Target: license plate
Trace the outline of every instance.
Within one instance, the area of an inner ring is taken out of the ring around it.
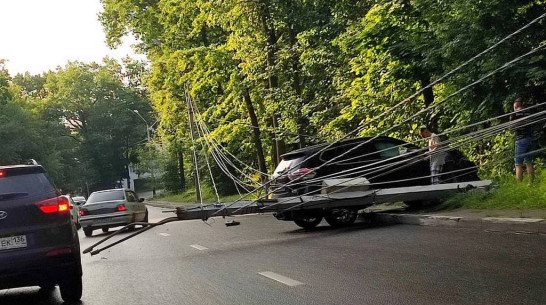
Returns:
[[[95,221],[99,223],[103,223],[110,222],[114,219],[110,217],[108,218],[104,218],[96,219]]]
[[[6,250],[11,249],[22,248],[27,247],[27,242],[26,235],[19,235],[21,236],[16,236],[4,237],[0,238],[0,250]]]

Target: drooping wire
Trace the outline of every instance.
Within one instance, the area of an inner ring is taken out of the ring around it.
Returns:
[[[546,45],[542,45],[504,64],[500,67],[489,73],[479,79],[449,95],[441,101],[419,111],[403,121],[395,125],[380,133],[379,135],[372,137],[366,141],[359,144],[337,156],[320,165],[317,169],[319,169],[342,157],[368,143],[376,139],[382,135],[408,122],[418,116],[439,106],[448,101],[455,96],[463,92],[499,72],[511,66],[522,59],[543,49]],[[270,190],[266,196],[289,185],[292,185],[303,179],[308,173],[306,173],[278,188]],[[264,195],[257,200],[265,198]],[[334,144],[331,144],[326,147],[329,147]],[[318,155],[315,152],[313,156]]]
[[[217,143],[215,143],[213,138],[210,133],[203,124],[203,120],[201,115],[198,109],[195,109],[199,117],[199,124],[204,136],[203,138],[208,146],[215,161],[224,173],[237,184],[243,188],[247,192],[251,192],[245,187],[248,186],[252,187],[252,185],[246,183],[239,179],[230,172],[227,166],[224,162],[226,162],[251,181],[251,177],[247,175],[240,169],[229,160],[226,155],[221,152],[217,147]],[[210,136],[210,139],[206,136]]]
[[[510,34],[506,36],[491,46],[445,74],[433,82],[422,88],[415,93],[368,121],[364,125],[357,127],[341,138],[303,160],[298,163],[294,167],[298,166],[309,159],[316,156],[323,151],[329,148],[333,145],[359,132],[376,120],[392,112],[396,109],[411,101],[428,89],[454,74],[460,70],[505,42],[537,22],[546,17],[546,12]],[[475,85],[473,82],[470,87]],[[486,74],[486,78],[490,77]],[[529,53],[524,56],[530,55]],[[454,95],[459,93],[458,91]],[[479,80],[480,82],[484,80]]]
[[[206,148],[203,144],[202,149],[208,169],[215,194],[217,199],[217,203],[221,202],[219,194],[214,177],[210,164]],[[191,107],[191,111],[194,112],[193,103],[192,99],[190,97],[190,101],[189,106]],[[201,138],[203,138],[202,134],[201,136],[200,128],[197,128],[198,136]]]
[[[505,123],[504,127],[509,126],[515,126],[522,127],[534,124],[538,121],[546,120],[545,116],[539,120],[534,120],[525,124],[519,124],[523,121],[533,117],[529,116],[530,117],[525,117],[515,121]],[[338,186],[344,183],[363,177],[363,174],[349,179],[327,187],[324,187],[318,190],[314,190],[301,195],[295,196],[297,198],[302,198],[302,196],[311,195],[315,193],[332,186]],[[429,154],[430,156],[441,153],[444,153],[454,148],[445,146],[441,149],[433,152]],[[274,204],[266,206],[269,208],[289,201],[294,199],[294,197],[284,200],[282,200]],[[397,166],[394,170],[399,170],[403,167],[398,166],[401,163],[405,163],[411,160],[404,160],[391,166]],[[480,131],[486,134],[491,130],[499,129],[499,126],[494,126],[487,129]],[[232,213],[237,213],[238,211],[255,202],[255,201],[245,205]],[[417,156],[417,157],[413,164],[422,161],[418,158],[422,158],[422,156]],[[372,180],[377,177],[372,177],[368,180]],[[546,113],[546,111],[539,113],[542,114]],[[381,171],[379,168],[376,172]],[[419,177],[417,178],[421,179],[424,177]],[[472,141],[472,138],[468,139]],[[341,189],[347,189],[346,188]]]
[[[191,102],[191,97],[189,92],[189,88],[187,84],[184,85],[185,89],[185,96],[187,104],[188,112],[188,120],[191,134],[194,163],[196,174],[196,188],[199,193],[199,194],[201,209],[204,210],[203,202],[203,198],[201,188],[200,176],[199,172],[199,168],[197,160],[196,147],[194,137],[194,129],[193,123],[190,117],[192,117],[190,104]]]
[[[435,81],[424,87],[411,96],[391,107],[381,114],[368,121],[362,126],[360,126],[336,141],[330,144],[301,161],[292,168],[296,168],[298,165],[315,156],[334,145],[340,141],[345,139],[362,130],[373,122],[385,115],[391,112],[420,95],[423,91],[440,82],[485,54],[489,52],[507,40],[511,38],[545,17],[546,13],[545,13],[530,22],[478,54],[441,77]],[[540,46],[521,56],[505,64],[499,68],[467,86],[449,96],[444,101],[451,99],[454,96],[481,82],[498,72],[507,68],[525,57],[534,53],[541,49],[544,46]],[[232,205],[247,197],[249,195],[245,195],[232,203]],[[435,106],[427,108],[427,111],[437,106],[441,103],[435,103]],[[263,196],[259,198],[262,198],[272,193],[272,189]],[[263,185],[269,185],[272,181],[271,179]],[[262,187],[255,189],[255,191],[259,191]],[[417,115],[421,114],[423,112],[419,112]]]

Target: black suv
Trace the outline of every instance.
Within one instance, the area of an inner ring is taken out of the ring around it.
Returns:
[[[410,186],[430,184],[430,167],[429,162],[425,155],[426,151],[412,144],[390,137],[378,137],[376,138],[359,138],[341,141],[331,145],[327,144],[322,144],[300,149],[284,154],[272,177],[273,181],[271,185],[273,198],[287,197],[319,192],[322,187],[321,177],[334,177],[342,173],[347,178],[362,176],[362,170],[373,170],[363,176],[371,183],[376,183],[370,188],[381,188]],[[468,170],[442,176],[441,180],[448,182],[474,181],[479,180],[475,164],[466,159],[460,151],[452,148],[447,154],[443,172],[447,173],[456,170],[468,168]],[[284,185],[294,180],[288,187]],[[394,166],[383,167],[390,164]]]
[[[61,196],[59,192],[47,177],[43,168],[38,165],[19,165],[15,166],[0,166],[0,289],[30,286],[39,286],[44,289],[53,289],[58,283],[63,300],[70,302],[80,300],[82,293],[82,273],[80,247],[75,223],[71,220],[70,211],[71,207],[67,197]]]

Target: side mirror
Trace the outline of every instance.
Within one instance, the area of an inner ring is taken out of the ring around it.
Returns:
[[[140,202],[144,202],[145,199],[144,198],[140,198],[139,201]]]

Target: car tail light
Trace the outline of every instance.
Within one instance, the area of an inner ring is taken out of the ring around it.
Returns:
[[[37,202],[36,204],[40,209],[43,213],[47,214],[56,213],[68,213],[70,210],[70,204],[68,198],[64,196],[59,196],[57,197],[56,197]]]
[[[126,211],[127,209],[125,205],[123,204],[121,204],[117,206],[117,211]]]
[[[84,216],[89,212],[87,210],[83,209],[82,208],[79,212],[80,216]]]
[[[316,172],[315,172],[308,168],[301,168],[297,170],[288,174],[288,178],[291,180],[297,180],[295,179],[305,180],[314,178],[316,176]]]
[[[0,178],[4,177],[5,176],[5,172],[1,170],[0,171]]]
[[[72,249],[70,248],[59,248],[61,249],[57,249],[49,251],[46,253],[46,257],[53,257],[61,255],[70,254],[72,253]]]

